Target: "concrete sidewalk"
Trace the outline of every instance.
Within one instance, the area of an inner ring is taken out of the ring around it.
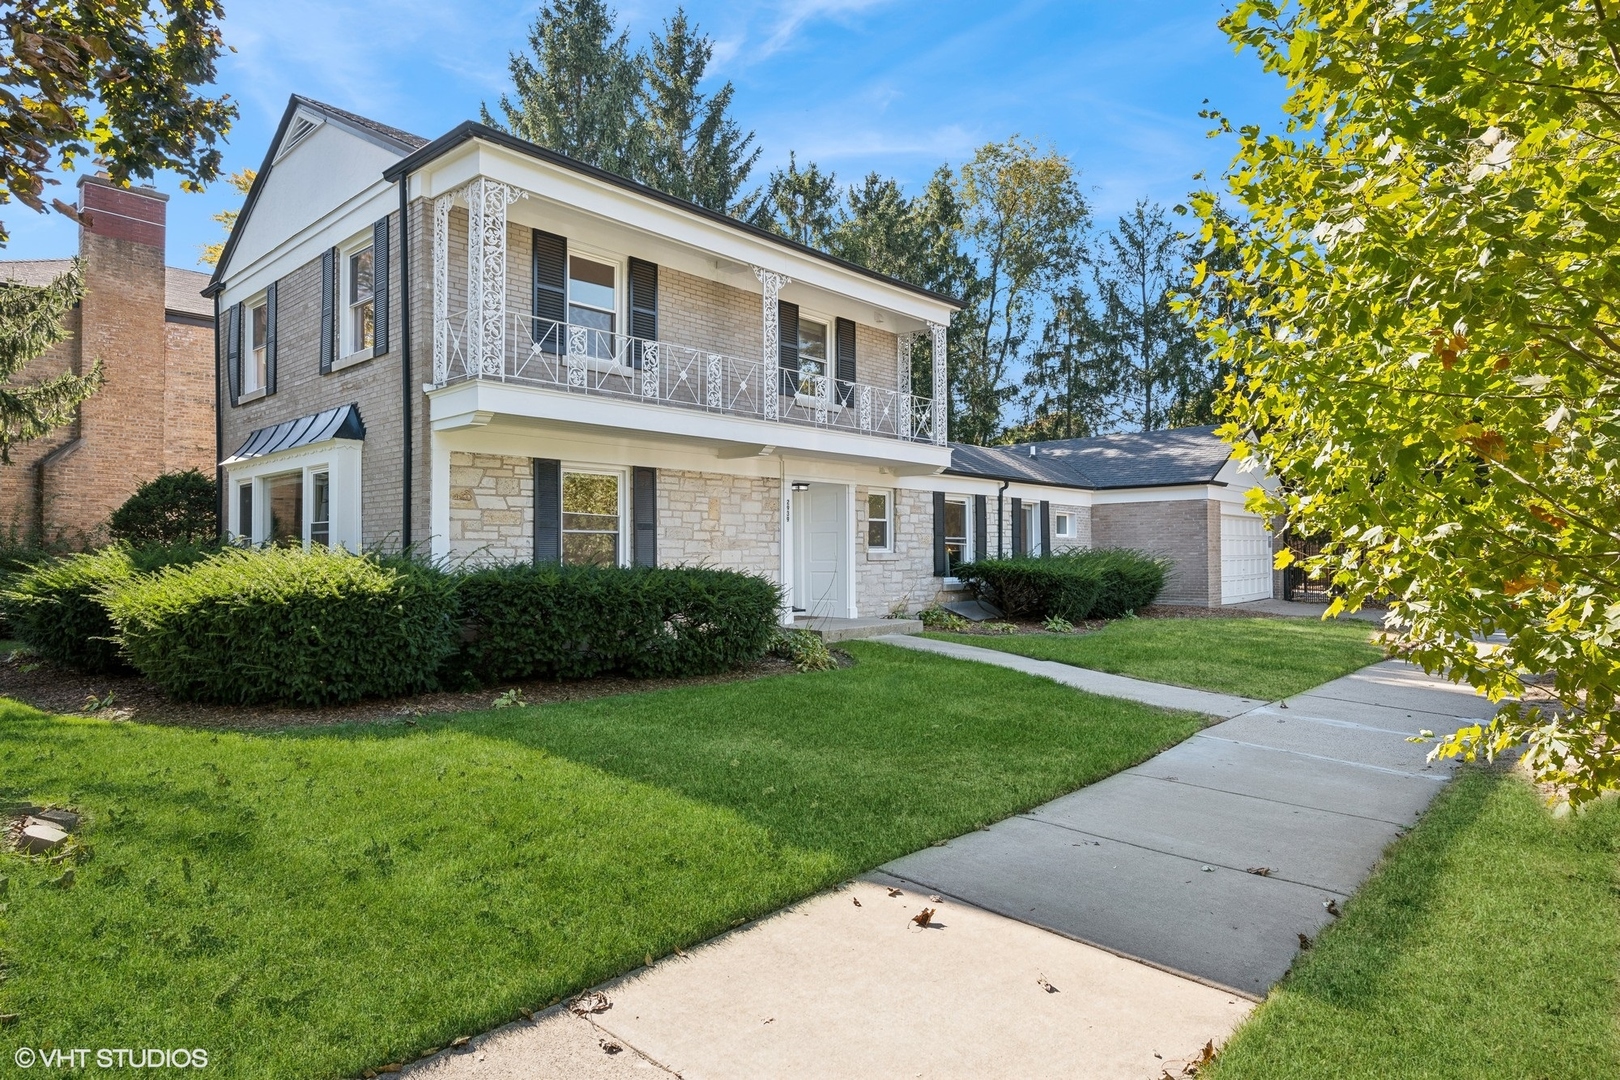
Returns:
[[[1014,818],[886,865],[882,870],[900,880],[1257,998],[1286,972],[1299,948],[1300,934],[1312,938],[1332,917],[1326,904],[1342,905],[1368,874],[1386,846],[1416,820],[1451,772],[1449,766],[1426,763],[1426,747],[1405,741],[1423,728],[1440,729],[1494,711],[1482,698],[1389,660],[1280,703],[1261,706],[1217,724],[1149,761]]]

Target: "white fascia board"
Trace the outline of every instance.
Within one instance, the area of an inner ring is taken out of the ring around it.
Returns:
[[[1092,505],[1133,503],[1187,501],[1219,499],[1224,488],[1214,484],[1189,484],[1163,487],[1125,488],[1100,490],[1092,493]]]
[[[364,441],[349,439],[327,439],[322,441],[245,459],[227,458],[219,463],[233,477],[258,476],[297,468],[316,460],[324,460],[334,456],[360,452]]]
[[[953,309],[946,304],[709,221],[703,217],[573,171],[473,139],[412,175],[412,193],[431,198],[454,189],[482,174],[543,198],[678,243],[704,254],[748,266],[756,265],[788,275],[794,282],[924,322],[948,323]]]
[[[872,463],[878,465],[939,470],[949,464],[950,448],[930,444],[834,431],[798,424],[729,416],[682,408],[472,379],[428,392],[432,430],[446,432],[461,428],[487,426],[498,418],[505,424],[524,419],[668,437],[712,448],[753,447],[787,455]]]

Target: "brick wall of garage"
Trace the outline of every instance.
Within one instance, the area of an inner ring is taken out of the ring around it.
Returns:
[[[1160,603],[1218,607],[1221,596],[1220,505],[1216,501],[1201,498],[1176,501],[1095,504],[1091,510],[1091,539],[1096,548],[1122,547],[1133,548],[1170,559],[1172,565]]]

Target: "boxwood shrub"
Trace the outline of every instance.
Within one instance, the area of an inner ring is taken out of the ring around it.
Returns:
[[[0,601],[11,629],[21,641],[46,658],[94,674],[123,673],[129,671],[101,597],[104,591],[174,564],[188,564],[207,557],[215,549],[196,545],[153,546],[138,548],[117,544],[97,552],[49,559],[16,573],[0,596]]]
[[[134,666],[174,698],[226,704],[336,705],[368,696],[390,696],[433,690],[440,665],[456,650],[455,585],[452,577],[405,560],[382,561],[323,549],[276,548],[261,550],[226,550],[201,563],[130,580],[106,592],[104,601]]]
[[[1008,616],[1039,619],[1057,618],[1075,622],[1089,618],[1114,618],[1152,603],[1162,590],[1169,562],[1131,549],[1075,550],[1049,556],[983,560],[956,568],[957,577],[972,584],[980,597],[1000,607]]]
[[[760,659],[775,639],[779,607],[778,587],[765,579],[737,572],[697,567],[655,568],[517,565],[466,572],[459,582],[463,646],[451,666],[453,678],[490,682],[524,678],[577,679],[613,674],[635,677],[672,677],[717,673]]]

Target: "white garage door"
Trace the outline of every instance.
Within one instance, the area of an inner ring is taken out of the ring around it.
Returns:
[[[1228,604],[1270,598],[1272,594],[1272,561],[1270,539],[1262,518],[1249,514],[1223,514],[1221,524],[1222,576],[1222,604]]]

